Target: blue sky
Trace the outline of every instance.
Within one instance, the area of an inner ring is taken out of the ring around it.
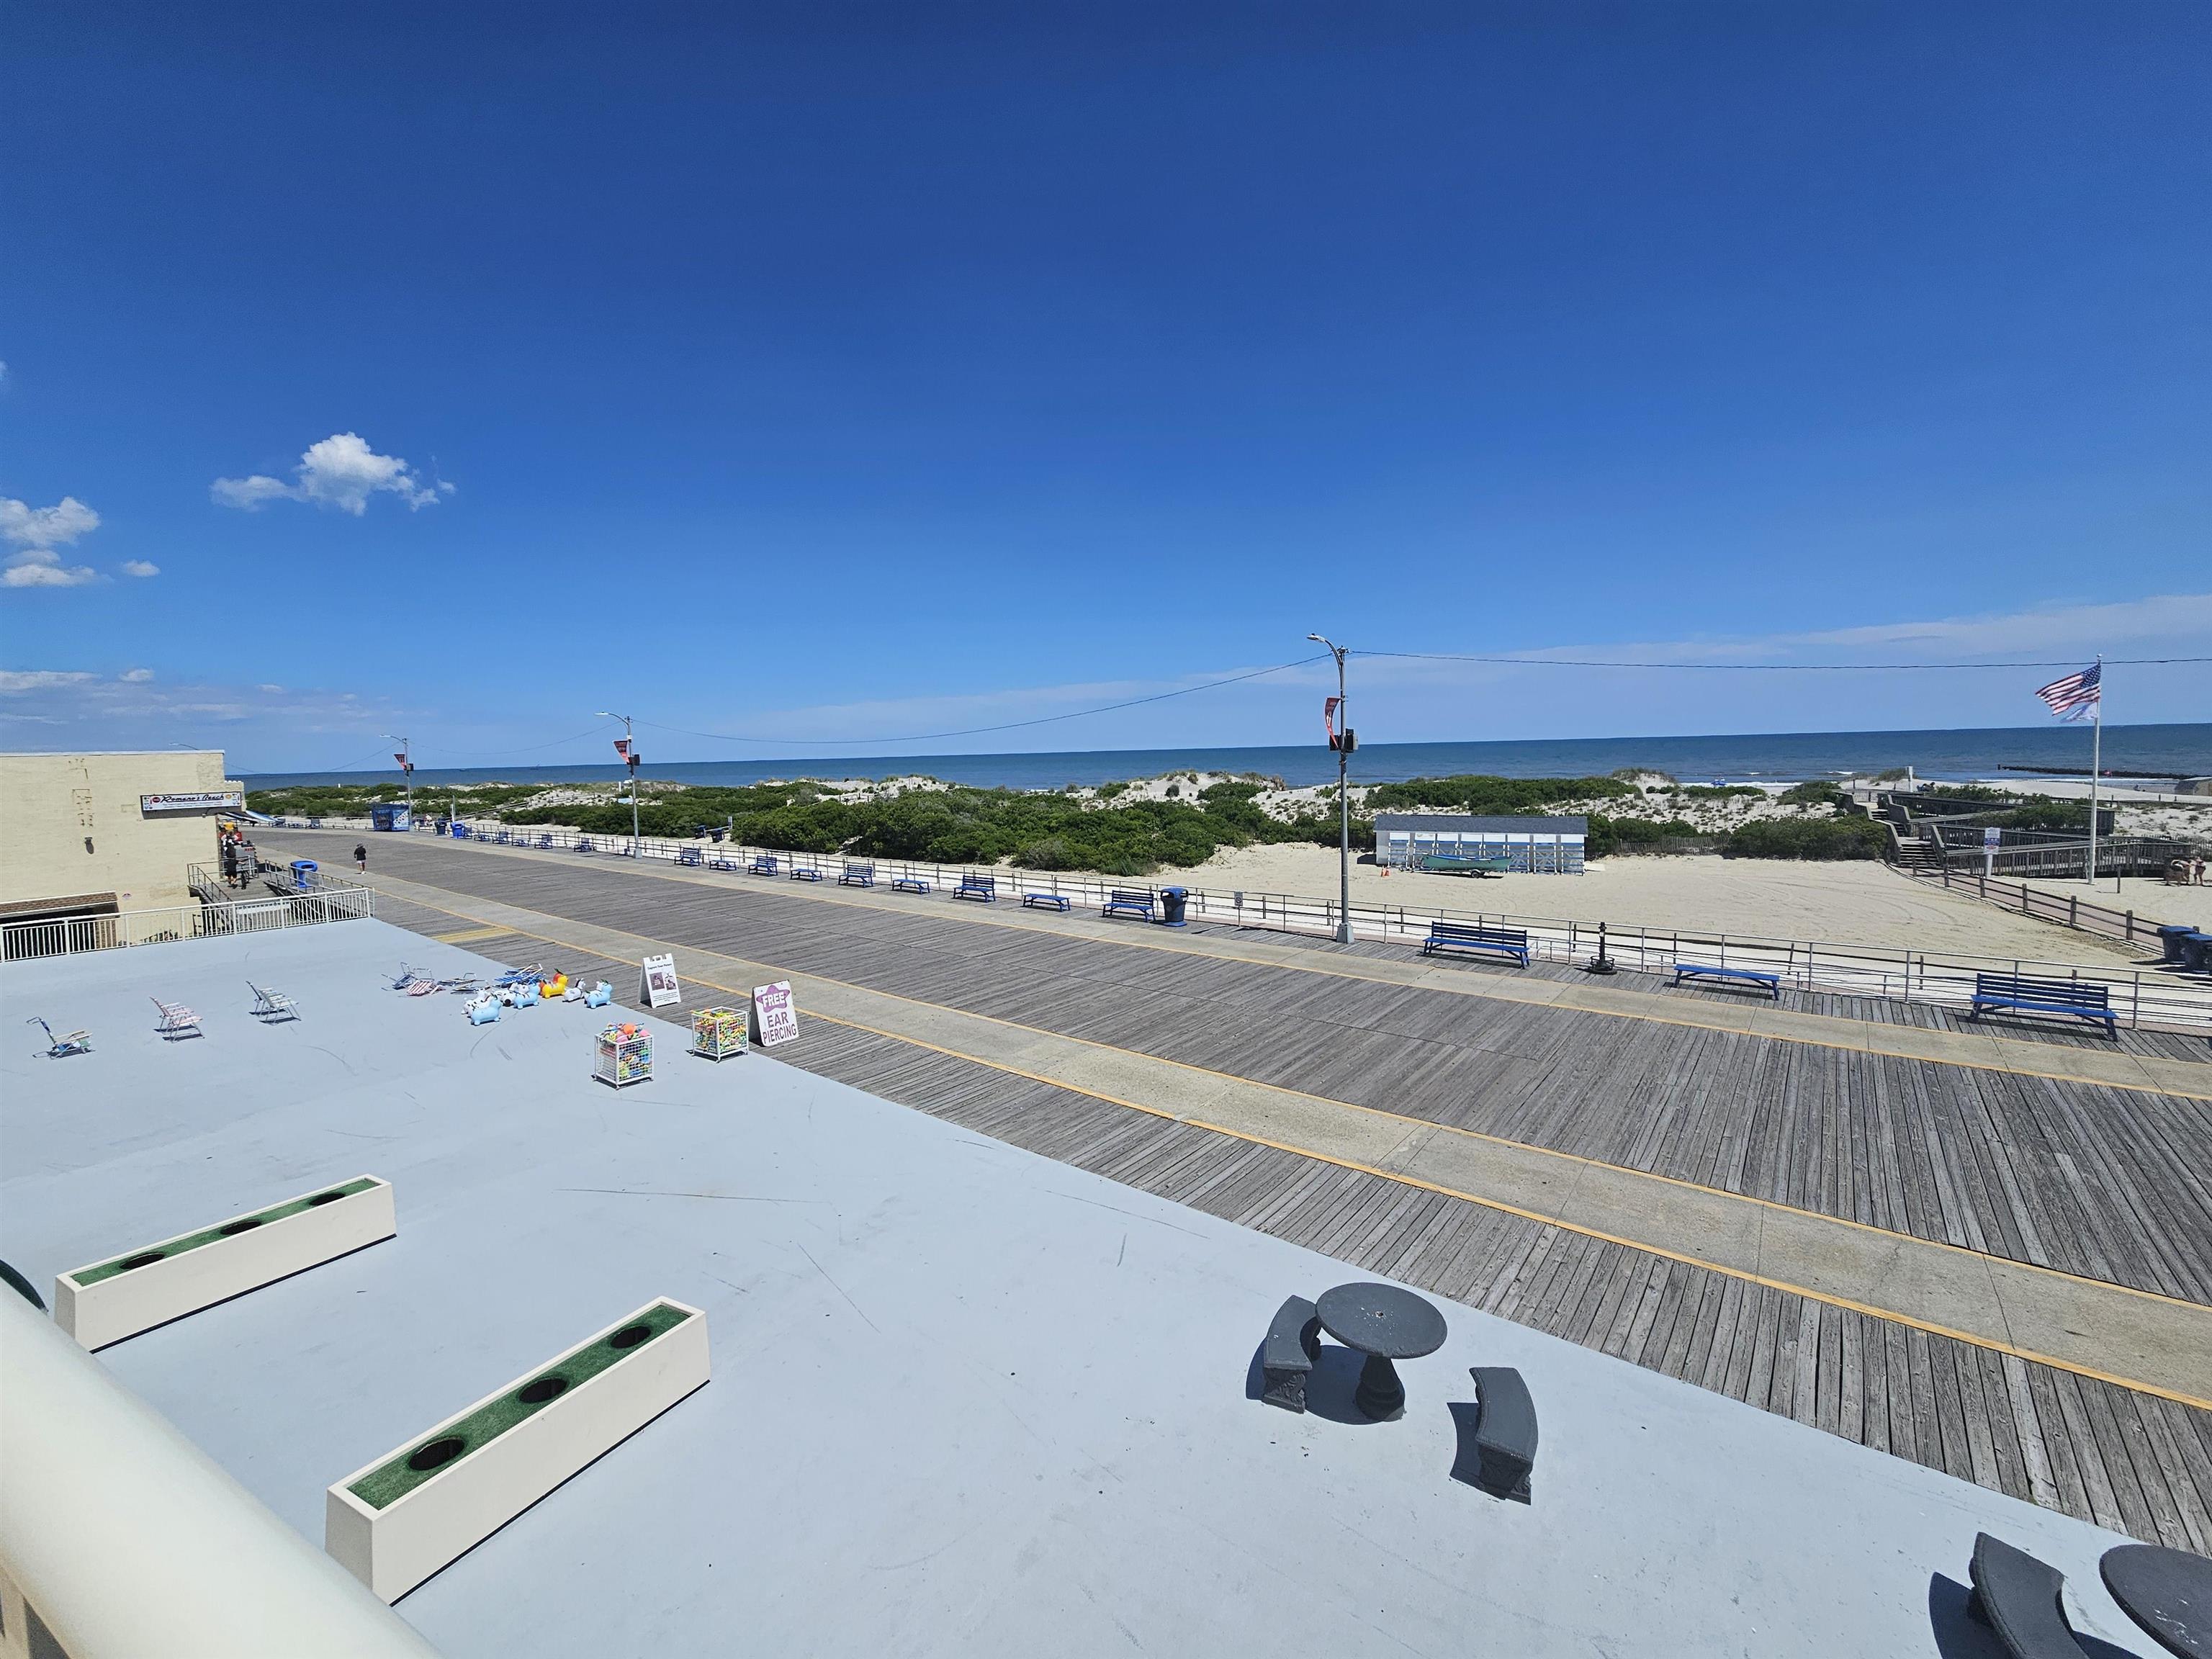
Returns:
[[[18,4],[0,77],[9,248],[0,295],[0,741],[16,748],[222,745],[244,769],[369,764],[402,730],[425,766],[601,759],[599,708],[674,727],[790,738],[792,752],[1066,711],[1303,657],[1310,629],[1369,649],[1804,661],[2212,654],[2212,9],[2201,4],[1543,4],[413,6]],[[2037,676],[1618,674],[1376,661],[1358,665],[1362,737],[1383,740],[2034,723]],[[1311,669],[1119,714],[925,748],[1046,749],[1304,741],[1317,736],[1319,672]],[[2212,719],[2202,666],[2113,671],[2113,721]],[[777,753],[642,727],[663,759]]]

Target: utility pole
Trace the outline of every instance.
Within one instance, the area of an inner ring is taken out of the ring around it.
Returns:
[[[1339,788],[1340,839],[1340,898],[1337,942],[1348,945],[1353,942],[1350,908],[1349,878],[1350,859],[1348,781],[1348,755],[1355,742],[1348,721],[1348,706],[1346,693],[1346,665],[1347,651],[1318,633],[1310,633],[1308,639],[1323,644],[1334,657],[1339,672],[1340,687],[1335,712],[1346,716],[1340,735],[1332,728],[1331,741],[1339,756]]]
[[[402,766],[403,781],[409,815],[410,831],[412,827],[411,774],[413,769],[411,760],[411,746],[409,738],[403,735],[383,733],[387,739],[399,742],[402,746],[401,751],[394,757]]]
[[[605,711],[597,711],[600,718],[622,720],[625,726],[625,738],[616,744],[628,768],[633,817],[633,836],[630,854],[634,860],[640,856],[638,781],[637,775],[640,759],[635,746],[631,716]]]
[[[2101,762],[2101,724],[2102,719],[2101,653],[2096,658],[2096,696],[2094,706],[2093,753],[2089,806],[2087,884],[2093,891],[2096,890],[2099,822],[2099,801]],[[2116,891],[2120,890],[2116,879]]]

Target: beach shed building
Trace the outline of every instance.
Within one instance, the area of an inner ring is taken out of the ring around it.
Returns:
[[[1379,813],[1375,819],[1376,860],[1384,866],[1419,869],[1423,859],[1437,857],[1504,860],[1515,872],[1582,873],[1588,820],[1583,816],[1498,816],[1427,813]]]

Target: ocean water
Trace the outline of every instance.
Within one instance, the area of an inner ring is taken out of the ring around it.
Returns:
[[[1364,783],[1467,773],[1526,777],[1600,775],[1628,767],[1650,768],[1695,783],[1796,781],[1910,765],[1921,777],[1953,781],[2005,776],[2008,769],[2087,773],[2091,737],[2087,727],[2055,723],[2027,728],[1375,744],[1363,746],[1352,757],[1351,777]],[[1336,757],[1317,744],[1300,746],[691,762],[644,765],[645,777],[696,785],[738,786],[771,779],[886,777],[920,774],[973,786],[1041,789],[1146,777],[1178,770],[1257,773],[1302,787],[1334,781]],[[2109,726],[2104,733],[2103,763],[2106,772],[2212,775],[2212,723]],[[416,789],[498,781],[547,783],[611,781],[622,775],[617,766],[522,767],[416,771]],[[392,772],[243,774],[252,787],[398,781]]]

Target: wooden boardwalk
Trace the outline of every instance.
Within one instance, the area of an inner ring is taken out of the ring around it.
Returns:
[[[1317,1094],[1413,1115],[2203,1303],[2212,1296],[2212,1108],[2162,1096],[1310,974],[866,906],[829,904],[766,882],[749,890],[651,879],[634,867],[567,864],[402,843],[380,861],[404,878],[686,945],[725,951]],[[1883,1449],[2148,1539],[2212,1549],[2212,1414],[1382,1178],[1157,1118],[912,1045],[817,1021],[793,1060],[877,1094]],[[380,913],[431,934],[456,929],[452,916],[392,902]],[[538,956],[544,949],[522,938],[471,942],[488,955]],[[562,959],[635,991],[635,968],[588,963]]]

